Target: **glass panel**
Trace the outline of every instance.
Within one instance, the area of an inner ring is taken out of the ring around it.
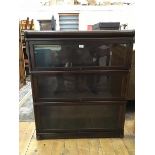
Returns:
[[[97,75],[92,74],[86,75],[78,75],[80,74],[72,75],[68,75],[58,74],[60,75],[48,76],[42,76],[38,77],[38,89],[39,97],[41,98],[45,98],[70,99],[93,98],[99,98],[97,99],[103,98],[122,97],[121,90],[123,78],[123,76],[118,74],[114,75]]]
[[[87,105],[77,106],[79,105],[73,106],[47,106],[39,108],[38,107],[39,112],[39,116],[42,116],[39,118],[40,122],[40,127],[43,129],[70,129],[74,130],[91,128],[93,129],[97,128],[98,129],[102,128],[113,129],[118,127],[119,125],[118,121],[119,113],[119,108],[121,107],[115,104],[111,105],[112,104],[108,104],[106,105],[99,105],[91,106],[93,105],[85,106]]]
[[[128,48],[127,44],[105,44],[100,41],[96,42],[94,41],[90,41],[86,42],[86,41],[81,42],[75,41],[61,41],[63,42],[58,42],[54,44],[54,42],[50,45],[34,45],[34,49],[35,65],[37,67],[45,67],[49,68],[60,67],[66,67],[64,68],[71,67],[77,67],[102,66],[125,66],[126,64],[126,60],[128,49]]]
[[[60,58],[57,58],[61,51],[61,46],[59,45],[47,45],[49,46],[42,45],[38,45],[36,46],[35,47],[35,58],[36,66],[39,67],[50,67],[59,66],[59,65],[61,66]]]

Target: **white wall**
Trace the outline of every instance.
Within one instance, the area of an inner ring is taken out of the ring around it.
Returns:
[[[118,7],[116,8],[108,8],[110,9],[104,8],[103,10],[87,11],[81,11],[80,15],[79,16],[80,21],[78,22],[80,23],[79,28],[81,30],[85,30],[87,29],[87,25],[91,25],[95,24],[99,22],[120,22],[122,24],[127,23],[128,25],[128,29],[133,29],[135,28],[134,15],[133,8]]]
[[[128,25],[128,29],[133,29],[135,28],[134,13],[134,5],[130,6],[101,6],[103,7],[97,6],[71,6],[67,7],[63,6],[47,7],[30,8],[25,8],[20,10],[19,19],[25,19],[28,17],[35,20],[35,29],[38,29],[39,31],[39,23],[36,21],[39,19],[51,19],[52,15],[55,17],[57,26],[56,25],[56,30],[59,30],[59,14],[57,13],[79,13],[79,30],[87,30],[87,25],[92,25],[99,22],[119,22],[122,24],[127,23]]]

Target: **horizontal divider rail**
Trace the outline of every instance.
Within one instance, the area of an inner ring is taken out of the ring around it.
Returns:
[[[44,105],[49,106],[63,106],[61,105],[65,106],[72,105],[78,105],[76,106],[83,105],[108,105],[113,104],[122,105],[126,104],[126,102],[125,100],[123,101],[124,100],[120,101],[115,101],[117,100],[113,101],[84,101],[84,100],[80,102],[80,100],[78,101],[72,101],[64,102],[66,101],[62,102],[64,101],[53,102],[55,101],[51,102],[34,102],[34,106],[46,106]]]
[[[64,71],[30,71],[30,74],[33,74],[31,75],[36,74],[64,74],[62,73],[67,74],[96,74],[94,73],[99,74],[107,73],[105,74],[110,73],[108,74],[113,73],[127,73],[130,71],[128,70],[81,70],[77,71],[66,71],[68,72]]]

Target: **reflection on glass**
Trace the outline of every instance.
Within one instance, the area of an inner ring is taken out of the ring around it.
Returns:
[[[123,76],[119,75],[107,75],[109,76],[103,75],[59,75],[55,76],[47,76],[43,78],[39,77],[38,78],[38,85],[39,97],[44,98],[70,98],[68,99],[77,98],[101,98],[118,97],[122,97],[121,92],[121,88],[122,84]]]
[[[34,51],[35,57],[35,63],[36,67],[76,67],[81,66],[79,67],[96,66],[121,66],[125,65],[126,56],[128,47],[126,44],[112,44],[112,45],[100,43],[87,43],[85,42],[81,43],[77,43],[69,41],[63,41],[62,43],[50,45],[36,45],[34,46],[35,52]]]
[[[54,66],[53,67],[60,63],[61,62],[57,62],[60,60],[56,57],[58,57],[59,53],[61,50],[61,46],[59,45],[47,45],[49,46],[42,45],[38,45],[36,46],[35,47],[35,58],[36,66],[41,67],[50,67]]]

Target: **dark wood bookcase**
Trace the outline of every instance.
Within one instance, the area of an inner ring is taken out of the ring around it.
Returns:
[[[135,33],[134,30],[127,30],[123,31],[115,30],[107,30],[105,31],[72,31],[68,32],[46,31],[25,31],[26,47],[27,52],[29,55],[30,69],[32,88],[34,112],[35,116],[36,133],[37,139],[58,138],[107,137],[124,137],[125,108],[127,100],[129,77],[133,49],[134,37]]]

